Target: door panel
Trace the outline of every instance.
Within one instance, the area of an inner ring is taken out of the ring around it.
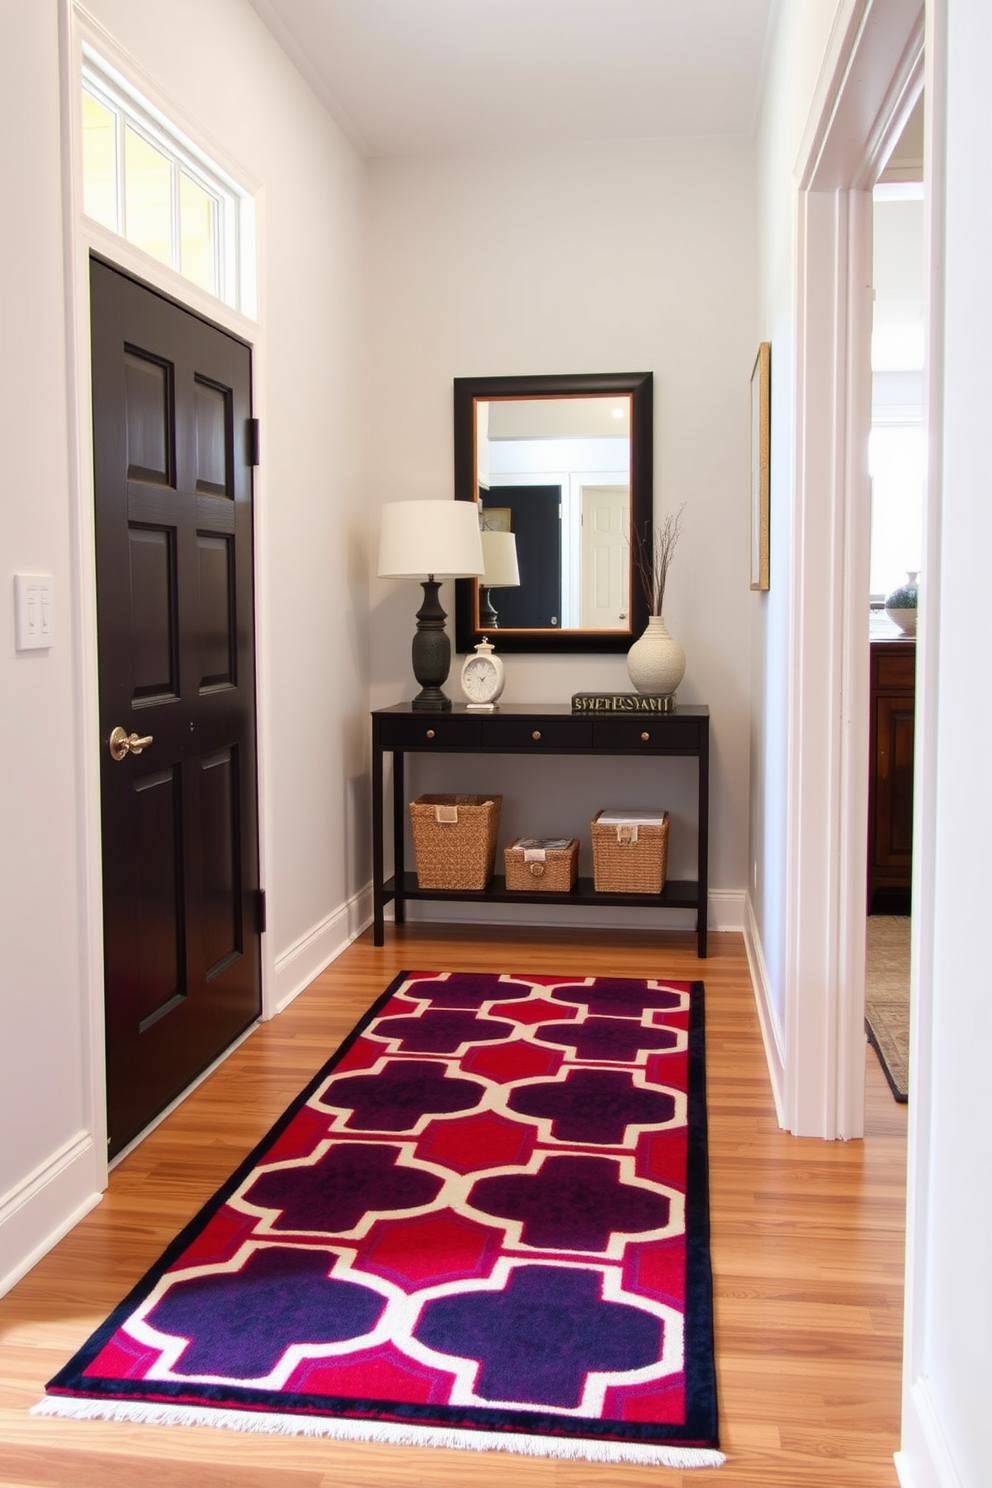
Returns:
[[[582,489],[582,599],[581,624],[584,629],[618,629],[628,625],[630,563],[629,522],[629,487],[584,485]]]
[[[165,486],[171,485],[173,463],[172,434],[174,418],[171,367],[150,356],[124,350],[127,479],[134,481],[144,481]]]
[[[200,762],[201,830],[204,844],[202,892],[203,963],[208,979],[219,974],[241,950],[242,935],[239,860],[236,829],[238,791],[237,760],[234,750],[226,749]]]
[[[197,377],[195,389],[197,474],[196,489],[216,496],[232,497],[233,493],[231,465],[233,454],[229,438],[232,426],[230,395],[226,389],[215,387]]]
[[[915,700],[882,695],[876,701],[877,768],[879,787],[877,794],[875,852],[876,861],[881,867],[909,866],[912,861],[915,718]]]
[[[134,777],[130,783],[134,801],[130,803],[133,837],[136,846],[132,903],[142,922],[132,925],[134,940],[139,943],[143,961],[142,974],[135,980],[134,1016],[139,1029],[151,1024],[185,988],[179,932],[183,914],[179,890],[182,882],[181,816],[178,772],[174,770],[153,772]],[[130,956],[137,958],[139,945],[130,948]]]
[[[561,487],[555,486],[493,486],[486,493],[486,507],[507,508],[510,513],[510,527],[515,535],[520,582],[519,587],[495,589],[491,595],[500,628],[550,628],[561,626]]]
[[[175,585],[174,535],[172,531],[134,525],[128,531],[130,570],[132,654],[133,658],[133,703],[175,697],[178,671],[174,605]]]
[[[232,576],[234,555],[230,538],[199,532],[198,537],[198,554],[201,635],[200,646],[199,688],[201,692],[236,685],[236,654],[233,611],[234,591]]]
[[[122,1148],[259,1015],[260,1004],[252,554],[252,490],[245,424],[250,417],[250,351],[245,345],[114,269],[93,259],[91,271],[95,498],[102,773],[108,1108],[111,1156]],[[114,726],[152,742],[116,761],[106,745]]]

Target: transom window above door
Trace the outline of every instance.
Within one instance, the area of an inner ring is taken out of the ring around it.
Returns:
[[[253,199],[90,48],[85,46],[82,73],[82,148],[83,214],[233,308],[252,315],[254,283],[249,257],[253,240]]]

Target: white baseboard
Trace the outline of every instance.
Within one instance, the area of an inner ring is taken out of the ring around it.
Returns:
[[[12,1287],[101,1200],[96,1172],[96,1155],[91,1134],[81,1131],[0,1199],[0,1297]]]
[[[788,1128],[785,1078],[784,1036],[772,1001],[770,979],[759,932],[750,898],[746,895],[744,909],[744,941],[749,963],[762,1036],[778,1122],[784,1128]]]
[[[746,897],[742,891],[725,891],[715,890],[708,894],[708,929],[715,932],[734,931],[743,932],[745,920]]]
[[[273,985],[265,999],[266,1004],[264,1016],[269,1017],[282,1011],[370,924],[372,917],[372,890],[370,885],[345,902],[340,908],[313,928],[277,957],[274,964]]]
[[[919,1377],[904,1394],[902,1448],[894,1457],[900,1488],[966,1488],[954,1464],[927,1379]]]

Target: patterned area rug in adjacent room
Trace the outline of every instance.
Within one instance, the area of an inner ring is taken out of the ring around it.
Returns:
[[[895,1099],[904,1104],[908,1099],[910,952],[911,920],[909,916],[869,915],[867,921],[867,950],[865,1022],[869,1039],[875,1049]]]
[[[414,972],[399,976],[266,1138],[105,1323],[51,1382],[36,1412],[422,1443],[687,1467],[719,1465],[709,1251],[702,984],[663,980]]]

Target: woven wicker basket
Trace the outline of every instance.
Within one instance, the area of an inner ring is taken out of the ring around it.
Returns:
[[[659,813],[660,820],[654,825],[642,821],[602,823],[599,818],[605,815],[617,818],[622,813],[600,811],[591,822],[594,868],[594,887],[597,892],[636,894],[658,894],[664,886],[666,876],[669,820],[669,812]]]
[[[409,803],[419,888],[484,890],[493,874],[502,799],[500,795],[454,794],[427,794]]]
[[[579,841],[571,838],[563,847],[544,846],[539,839],[521,839],[504,850],[506,890],[517,892],[570,892],[576,884]]]

